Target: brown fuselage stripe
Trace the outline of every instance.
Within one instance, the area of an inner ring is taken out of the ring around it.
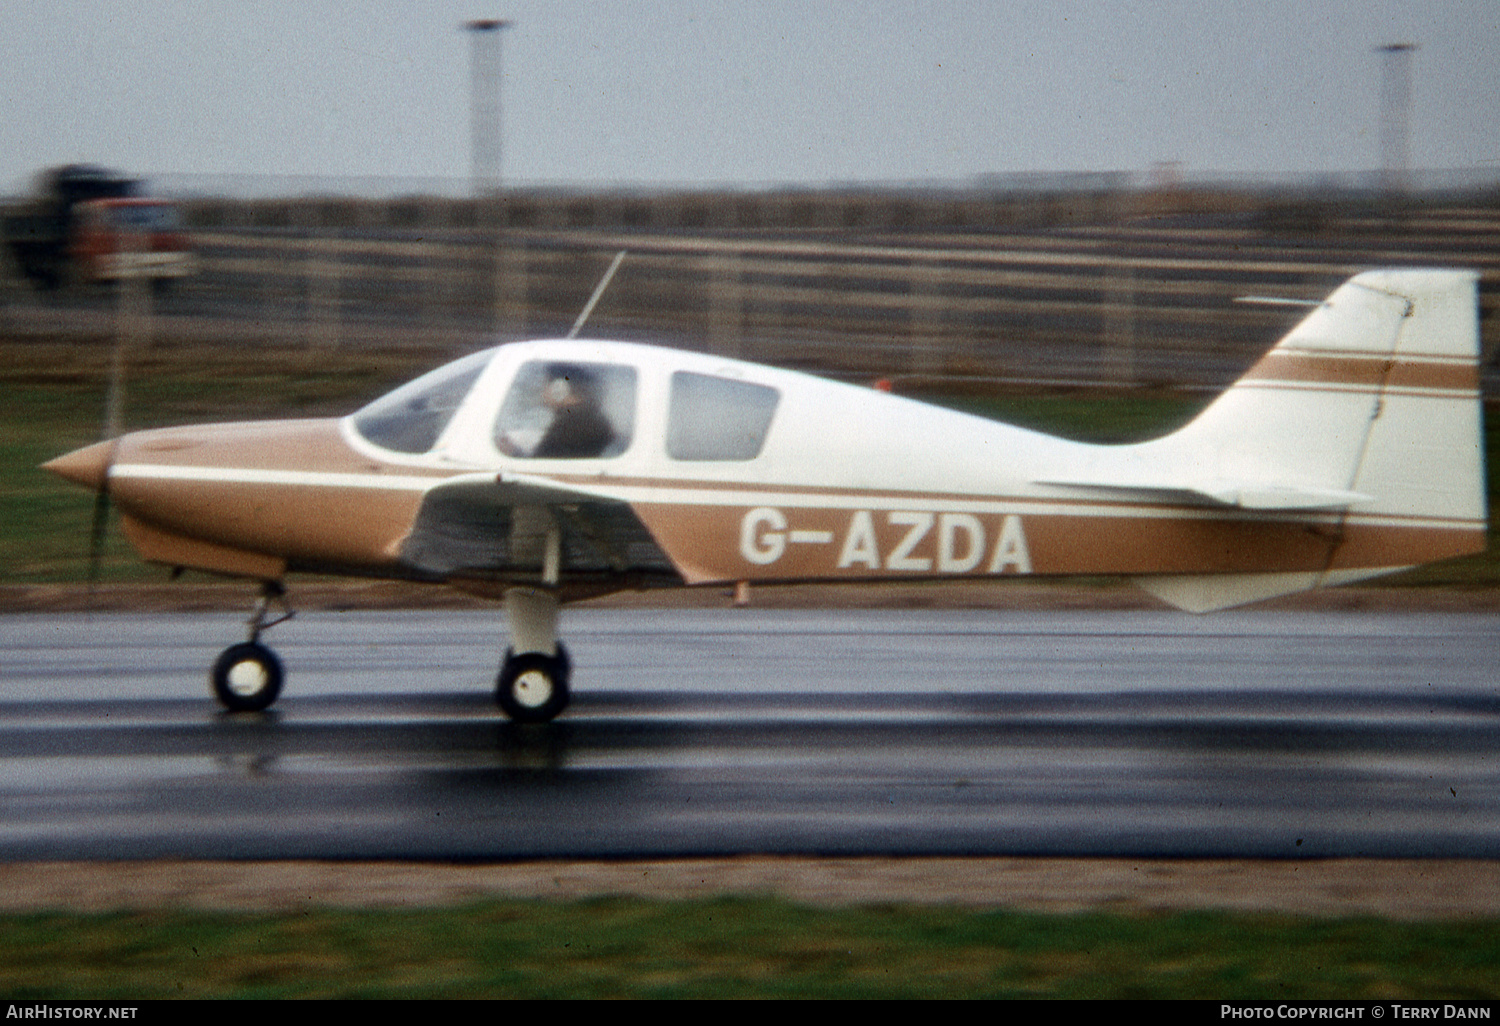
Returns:
[[[1247,384],[1286,383],[1339,385],[1360,388],[1452,392],[1455,398],[1473,398],[1479,387],[1478,369],[1473,360],[1420,359],[1398,355],[1372,356],[1350,356],[1277,349],[1267,354],[1240,379]]]

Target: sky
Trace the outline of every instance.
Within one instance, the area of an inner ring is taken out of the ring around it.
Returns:
[[[1410,148],[1413,167],[1500,170],[1500,3],[1495,0],[1091,0],[1084,2],[829,0],[814,2],[507,0],[336,3],[318,0],[6,0],[0,8],[0,192],[19,193],[41,167],[80,160],[145,174],[467,180],[470,173],[470,18],[511,20],[502,40],[502,179],[512,185],[727,187],[915,182],[965,184],[979,176],[1045,172],[1145,171],[1162,162],[1177,162],[1185,175],[1311,175],[1368,171],[1380,166],[1380,44],[1415,42]]]

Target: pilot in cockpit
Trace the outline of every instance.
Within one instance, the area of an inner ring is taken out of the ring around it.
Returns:
[[[506,454],[534,458],[586,458],[601,456],[615,439],[614,429],[602,409],[595,380],[589,370],[574,364],[551,364],[546,368],[545,381],[536,400],[551,416],[538,441],[529,450],[514,437],[508,434],[497,441]]]

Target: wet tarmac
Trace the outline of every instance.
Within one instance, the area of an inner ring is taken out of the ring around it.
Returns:
[[[581,610],[566,611],[562,628],[574,662],[574,703],[558,722],[538,728],[505,723],[490,697],[503,634],[499,614],[449,611],[306,613],[267,636],[287,663],[287,690],[267,714],[223,714],[209,697],[205,672],[219,650],[244,634],[233,615],[19,615],[0,617],[0,858],[391,858],[446,859],[773,854],[1493,857],[1500,853],[1500,618],[1495,615],[1241,612],[1205,616],[1136,612]]]

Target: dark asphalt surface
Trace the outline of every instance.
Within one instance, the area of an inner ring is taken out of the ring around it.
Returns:
[[[309,612],[268,635],[289,669],[284,697],[268,714],[223,714],[207,695],[206,667],[244,631],[234,616],[77,614],[0,616],[0,858],[511,858],[777,854],[1494,857],[1500,854],[1500,618],[1495,615],[1247,612],[1200,617],[1158,612],[646,611],[574,609],[562,627],[574,661],[575,704],[554,725],[521,728],[502,721],[489,695],[503,634],[497,612]]]

